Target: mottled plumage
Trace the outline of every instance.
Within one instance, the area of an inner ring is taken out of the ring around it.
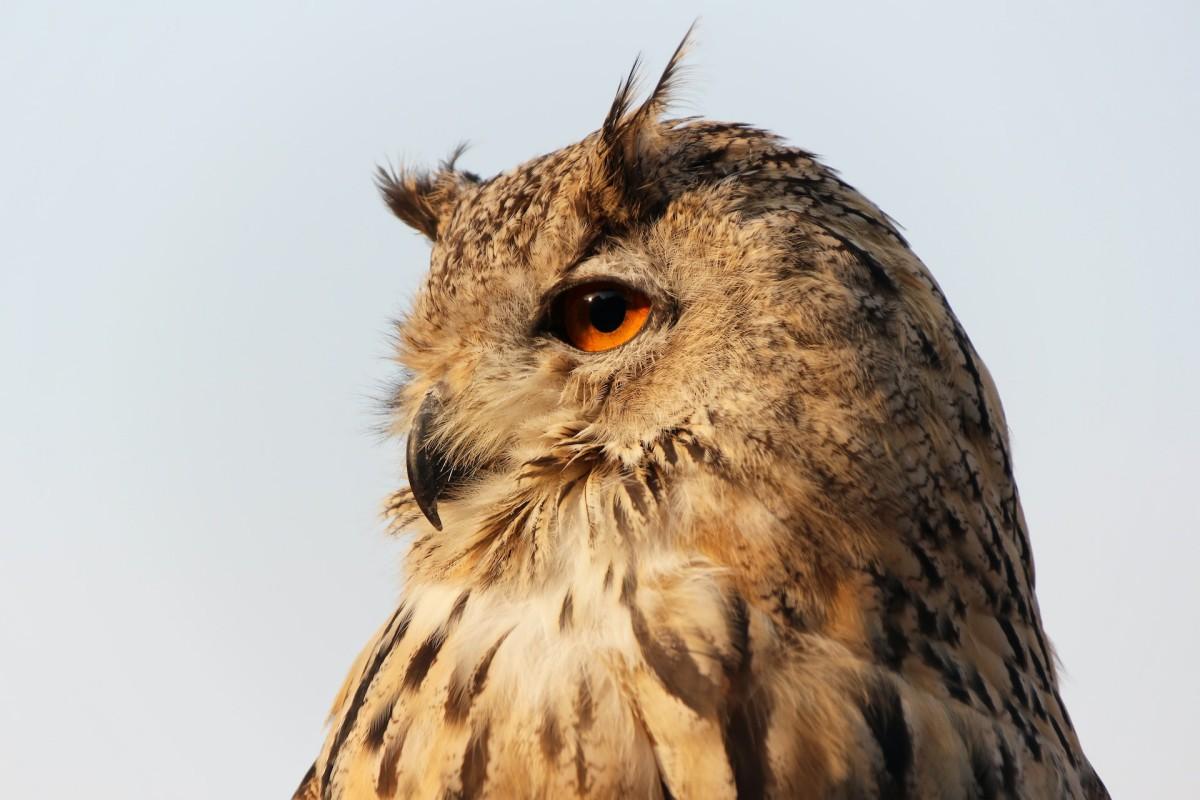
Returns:
[[[334,704],[328,739],[296,797],[325,799],[462,797],[1107,798],[1084,755],[1057,687],[1054,656],[1039,619],[1030,548],[1013,475],[1004,415],[993,382],[937,285],[888,217],[811,155],[746,125],[662,118],[679,52],[646,102],[635,107],[626,81],[599,132],[488,181],[445,163],[435,174],[381,173],[381,189],[394,213],[433,240],[431,270],[399,337],[399,359],[411,377],[395,396],[395,431],[417,427],[409,453],[419,497],[404,488],[387,506],[395,529],[414,532],[400,606],[362,651]],[[561,288],[597,278],[635,287],[653,300],[649,322],[628,344],[604,352],[582,353],[545,330],[546,311]]]

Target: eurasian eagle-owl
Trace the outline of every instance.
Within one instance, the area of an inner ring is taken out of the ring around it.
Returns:
[[[395,428],[408,434],[408,482],[387,507],[395,529],[414,531],[400,606],[361,652],[333,706],[330,734],[296,798],[588,797],[739,798],[967,797],[1095,798],[1108,796],[1083,753],[1057,688],[1054,657],[1040,623],[1029,544],[1013,475],[1004,416],[993,382],[933,278],[886,215],[809,154],[748,125],[662,118],[683,45],[645,102],[634,106],[633,72],[620,89],[601,128],[581,141],[486,181],[447,162],[433,174],[380,172],[380,187],[393,213],[432,240],[431,269],[399,336],[399,359],[411,377],[395,395]]]

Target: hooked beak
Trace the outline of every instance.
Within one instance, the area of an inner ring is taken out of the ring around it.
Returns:
[[[438,390],[432,390],[427,394],[418,411],[408,437],[406,459],[408,480],[414,499],[424,515],[437,530],[442,530],[442,524],[437,510],[439,498],[445,494],[455,470],[446,458],[442,450],[433,444],[432,439],[438,416],[442,413],[443,407]]]

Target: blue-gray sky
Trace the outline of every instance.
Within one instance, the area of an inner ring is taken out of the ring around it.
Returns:
[[[376,399],[394,370],[387,360],[389,319],[402,312],[427,262],[426,245],[383,211],[370,182],[376,162],[437,160],[462,138],[474,142],[463,164],[486,175],[576,139],[598,126],[618,81],[640,50],[657,70],[694,17],[702,17],[684,112],[763,125],[818,153],[898,220],[940,281],[998,382],[1013,434],[1015,462],[1034,546],[1042,614],[1064,664],[1063,690],[1085,748],[1116,797],[1200,797],[1194,722],[1200,714],[1197,459],[1200,130],[1200,7],[1191,2],[775,3],[734,8],[709,2],[571,4],[299,3],[9,3],[0,18],[0,588],[0,769],[7,797],[181,798],[287,797],[319,747],[324,712],[357,650],[389,611],[398,591],[399,544],[385,539],[376,513],[384,495],[403,480],[399,445],[375,438]]]

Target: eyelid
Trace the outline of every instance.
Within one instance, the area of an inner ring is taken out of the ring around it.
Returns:
[[[651,300],[652,304],[657,304],[660,294],[657,289],[636,278],[622,275],[614,275],[609,272],[598,272],[570,273],[552,285],[544,292],[539,306],[543,311],[548,311],[554,300],[564,293],[582,285],[606,283],[629,288],[643,294]]]

